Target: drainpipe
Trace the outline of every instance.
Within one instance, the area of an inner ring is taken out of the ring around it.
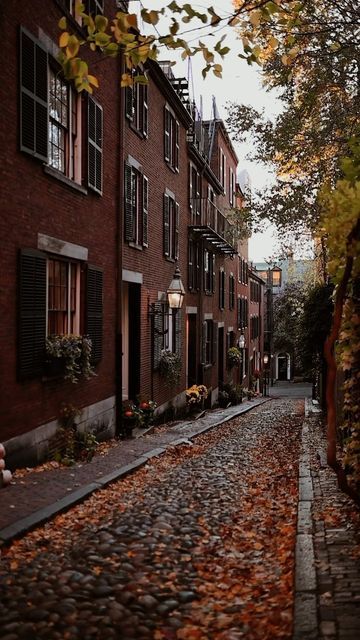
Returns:
[[[117,160],[117,196],[115,200],[117,204],[116,219],[116,272],[115,276],[116,290],[115,296],[116,300],[115,320],[116,324],[115,329],[115,401],[116,411],[115,426],[116,436],[120,435],[122,428],[122,413],[121,409],[122,403],[122,299],[122,249],[123,227],[123,201],[124,195],[123,190],[124,138],[123,105],[123,91],[120,87],[118,90],[117,111],[117,119],[119,127],[119,134]],[[117,69],[118,79],[121,75],[123,62],[123,54],[121,49],[117,59]]]

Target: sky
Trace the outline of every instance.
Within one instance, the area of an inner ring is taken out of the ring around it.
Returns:
[[[195,100],[198,107],[200,106],[200,96],[202,96],[203,112],[204,119],[210,118],[212,114],[212,104],[214,95],[219,116],[225,121],[227,117],[226,105],[230,102],[249,104],[259,110],[264,109],[266,116],[273,118],[281,109],[279,101],[273,93],[268,93],[262,85],[260,68],[256,65],[250,66],[236,55],[243,51],[234,29],[226,27],[216,33],[216,37],[206,37],[207,30],[202,30],[186,37],[195,39],[200,35],[203,42],[210,45],[226,33],[226,37],[222,46],[228,46],[232,49],[222,62],[223,68],[222,80],[209,73],[204,81],[201,72],[205,61],[200,54],[192,58],[190,63],[181,61],[179,52],[164,50],[164,54],[158,57],[162,60],[169,59],[178,61],[173,70],[175,76],[185,77],[189,80],[190,94]],[[233,143],[239,159],[239,172],[246,170],[250,178],[251,186],[255,189],[262,187],[271,180],[271,175],[265,166],[249,161],[246,157],[250,150],[250,145]],[[276,229],[270,226],[264,233],[256,233],[249,239],[249,259],[255,261],[262,261],[275,253],[276,247]],[[192,2],[191,6],[196,10],[200,11],[211,5],[220,16],[233,13],[233,8],[231,0],[223,0],[213,3],[204,0],[200,2]],[[158,9],[169,4],[169,0],[165,2],[160,0],[132,0],[130,4],[130,11],[134,11],[144,4],[147,8]],[[184,25],[184,30],[192,28],[197,24],[193,21],[188,25]],[[159,33],[163,30],[160,22],[157,26]]]

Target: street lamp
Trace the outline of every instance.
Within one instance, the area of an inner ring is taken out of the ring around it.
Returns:
[[[185,290],[181,280],[181,275],[178,266],[176,266],[173,278],[168,289],[167,290],[167,294],[169,306],[175,313],[181,308],[185,294]]]
[[[268,354],[264,354],[263,358],[264,368],[264,394],[265,398],[267,394],[266,392],[267,376],[267,369],[269,361],[269,358]]]
[[[242,382],[244,374],[244,356],[245,340],[245,336],[241,333],[238,340],[238,347],[240,351],[241,356],[240,367],[240,372],[241,378],[240,382]]]

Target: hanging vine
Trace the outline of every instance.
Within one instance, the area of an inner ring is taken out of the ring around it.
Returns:
[[[360,485],[360,301],[359,297],[360,267],[360,145],[353,140],[350,145],[351,155],[343,160],[341,164],[344,178],[338,181],[335,189],[323,194],[323,204],[325,212],[322,221],[322,230],[328,235],[329,273],[336,285],[334,312],[331,331],[325,343],[325,356],[328,366],[326,395],[327,407],[327,461],[337,474],[339,487],[360,503],[359,489]],[[338,434],[336,424],[336,384],[338,365],[345,375],[344,387],[343,420]],[[338,459],[337,452],[338,435],[340,435],[344,448],[344,458],[342,462]]]

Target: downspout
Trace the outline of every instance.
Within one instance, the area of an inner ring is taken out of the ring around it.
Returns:
[[[115,315],[116,319],[115,336],[115,407],[116,411],[115,424],[115,432],[118,437],[122,431],[122,413],[121,409],[122,403],[122,360],[123,356],[122,341],[122,249],[123,227],[123,167],[124,139],[123,114],[123,91],[120,87],[118,90],[117,111],[117,119],[120,127],[119,134],[117,160],[117,196],[115,200],[117,204],[116,219],[116,275],[115,279],[116,285],[116,308]],[[117,60],[117,78],[121,77],[123,61],[123,54],[121,48]]]

